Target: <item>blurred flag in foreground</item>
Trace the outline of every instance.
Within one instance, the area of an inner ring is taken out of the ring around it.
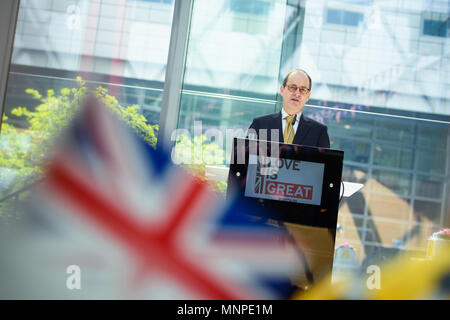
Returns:
[[[0,235],[0,298],[7,299],[245,299],[287,298],[285,290],[290,288],[288,277],[301,271],[300,262],[295,250],[281,240],[281,231],[246,220],[245,215],[253,209],[237,197],[226,202],[204,182],[172,164],[169,156],[148,146],[110,112],[94,100],[89,100],[57,145],[43,181],[33,193],[30,205],[17,224],[2,227]]]

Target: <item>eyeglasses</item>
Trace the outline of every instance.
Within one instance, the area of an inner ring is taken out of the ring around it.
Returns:
[[[295,93],[297,90],[298,89],[300,93],[305,94],[307,94],[310,90],[310,89],[303,87],[298,87],[295,85],[287,85],[288,90],[292,93]]]

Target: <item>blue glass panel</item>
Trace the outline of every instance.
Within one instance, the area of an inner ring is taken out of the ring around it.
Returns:
[[[327,23],[341,24],[342,11],[338,10],[328,9],[327,12]]]
[[[424,27],[423,31],[424,35],[428,35],[442,37],[446,37],[447,27],[448,22],[447,21],[443,21],[429,20],[425,19],[427,20],[424,20]]]
[[[356,26],[363,20],[363,14],[355,12],[345,11],[343,13],[343,24],[347,25]]]

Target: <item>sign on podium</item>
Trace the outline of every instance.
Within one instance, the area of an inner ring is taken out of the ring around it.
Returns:
[[[358,186],[352,184],[341,186],[341,181],[343,161],[343,151],[266,141],[234,138],[230,166],[229,170],[210,167],[206,169],[206,176],[211,179],[223,179],[227,176],[228,184],[227,195],[238,194],[257,205],[261,209],[254,212],[254,217],[266,223],[286,229],[296,247],[300,257],[304,262],[304,268],[292,279],[292,283],[304,290],[308,289],[332,271],[339,202],[343,194],[350,195],[357,190]]]

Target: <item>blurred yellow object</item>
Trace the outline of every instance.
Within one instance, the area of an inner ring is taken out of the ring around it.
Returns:
[[[436,234],[434,234],[428,239],[427,254],[427,258],[433,258],[435,255],[440,254],[445,251],[450,249],[450,240],[438,238]]]
[[[409,300],[432,299],[450,299],[450,248],[446,247],[441,250],[431,258],[423,259],[414,259],[403,257],[396,258],[381,265],[380,280],[381,285],[379,289],[368,289],[367,283],[371,274],[353,279],[348,279],[332,284],[329,277],[324,281],[318,284],[310,291],[297,294],[292,298],[296,299],[319,300],[346,299],[385,300]]]

